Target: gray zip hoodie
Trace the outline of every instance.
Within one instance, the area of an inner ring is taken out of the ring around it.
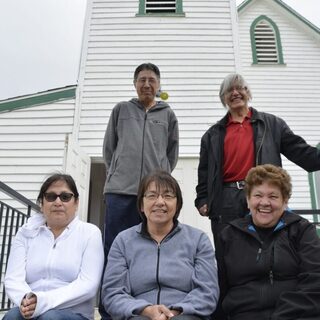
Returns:
[[[144,229],[142,224],[132,227],[120,233],[113,243],[109,254],[102,287],[102,301],[113,320],[126,320],[141,313],[144,308],[150,305],[164,304],[170,309],[180,310],[187,315],[194,315],[208,320],[216,307],[219,296],[219,290],[216,265],[213,247],[207,235],[202,231],[188,225],[178,223],[176,227],[162,240],[160,244],[153,240]]]
[[[178,160],[178,121],[173,111],[167,103],[160,101],[152,108],[147,113],[136,97],[128,101],[120,102],[114,108],[110,117],[104,139],[103,152],[104,161],[106,166],[107,174],[106,182],[104,188],[104,193],[112,193],[132,195],[136,195],[137,193],[140,180],[154,169],[162,169],[168,172],[172,172]]]

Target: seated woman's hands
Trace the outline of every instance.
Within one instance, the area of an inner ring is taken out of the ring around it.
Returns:
[[[177,310],[172,310],[168,309],[165,305],[151,305],[153,306],[148,306],[142,310],[141,315],[149,317],[152,320],[166,320],[172,318],[172,317],[177,315],[181,313]]]
[[[22,300],[20,306],[20,312],[22,316],[26,319],[31,318],[36,308],[37,300],[37,296],[31,293],[27,294],[26,294],[24,298]]]

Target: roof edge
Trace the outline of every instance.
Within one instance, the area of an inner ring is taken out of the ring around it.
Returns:
[[[287,11],[292,14],[299,20],[305,24],[314,31],[319,34],[320,34],[320,28],[319,28],[307,19],[300,14],[295,10],[287,4],[285,3],[281,0],[271,0],[276,3]],[[238,12],[242,11],[249,3],[253,1],[254,0],[246,0],[240,4],[237,9]]]
[[[75,98],[77,85],[71,85],[65,87],[39,92],[34,94],[30,94],[16,97],[0,101],[0,112],[12,111],[18,109],[26,108],[45,104]]]

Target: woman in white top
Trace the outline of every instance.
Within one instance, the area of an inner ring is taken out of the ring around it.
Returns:
[[[80,221],[76,214],[79,201],[79,195],[73,178],[65,174],[54,174],[43,183],[38,198],[42,213],[33,215],[26,224],[21,227],[17,233],[11,249],[5,279],[5,286],[7,295],[15,305],[4,317],[4,320],[36,319],[41,320],[75,320],[94,319],[94,300],[102,274],[104,255],[100,230],[94,225]]]

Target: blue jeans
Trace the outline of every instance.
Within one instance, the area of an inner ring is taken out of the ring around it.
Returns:
[[[79,314],[77,314],[73,313],[70,309],[53,309],[48,311],[37,317],[30,319],[39,320],[88,320],[88,319]],[[3,320],[24,320],[26,319],[22,316],[18,307],[14,307],[7,312],[4,317]]]
[[[107,193],[109,194],[105,194],[105,199],[106,209],[104,227],[104,243],[105,263],[106,266],[107,262],[107,257],[110,250],[112,244],[115,238],[120,232],[138,224],[142,221],[140,214],[137,207],[137,196],[133,195],[126,195]],[[109,320],[112,318],[106,312],[100,298],[99,306],[99,310],[102,320]]]

